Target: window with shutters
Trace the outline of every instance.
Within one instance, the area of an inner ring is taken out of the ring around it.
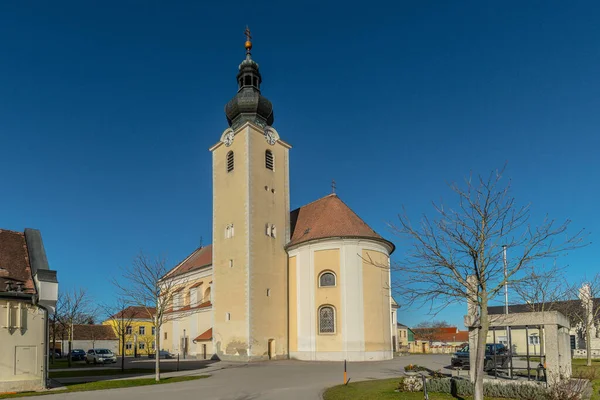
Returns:
[[[233,151],[229,151],[226,158],[227,170],[228,173],[233,171],[234,169],[234,155]]]
[[[323,306],[319,308],[319,333],[324,334],[322,333],[328,334],[335,333],[335,309],[331,306]]]
[[[274,161],[273,152],[272,154],[271,150],[266,150],[265,155],[265,160],[266,168],[270,170],[274,170]]]
[[[319,278],[319,287],[335,287],[336,285],[336,277],[334,273],[329,271],[326,271],[321,274]]]

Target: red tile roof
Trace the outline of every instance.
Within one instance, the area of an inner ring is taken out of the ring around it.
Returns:
[[[194,342],[199,341],[211,340],[212,338],[212,328],[209,329],[197,337],[193,340]]]
[[[23,293],[33,294],[36,293],[35,286],[33,280],[26,241],[23,233],[6,230],[0,230],[0,292],[6,291],[7,283],[12,286],[12,290],[16,290],[21,284]]]
[[[168,272],[164,277],[172,277],[192,271],[204,267],[212,265],[212,245],[208,245],[197,249],[185,259]]]
[[[430,340],[434,342],[468,342],[469,338],[468,331],[460,331],[455,327],[440,327],[438,328],[414,328],[413,331],[415,335],[415,339],[420,340]]]
[[[123,310],[110,317],[109,319],[118,319],[122,318],[127,319],[152,319],[157,310],[153,307],[147,307],[149,308],[138,306],[130,306]]]
[[[288,247],[312,240],[335,237],[348,237],[369,238],[385,242],[391,247],[392,252],[394,248],[394,245],[379,235],[371,228],[335,194],[331,194],[297,209],[291,212],[290,216],[291,220],[291,238]]]
[[[112,327],[108,325],[73,325],[73,336],[74,340],[117,340],[117,337]]]
[[[176,310],[172,309],[174,308],[170,308],[164,312],[167,312],[165,313],[179,312],[192,310],[204,308],[212,307],[212,304],[209,300],[198,305],[192,306],[189,305],[181,307]]]

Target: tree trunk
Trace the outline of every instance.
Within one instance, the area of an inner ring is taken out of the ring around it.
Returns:
[[[489,325],[486,294],[482,292],[481,296],[480,311],[480,326],[478,334],[474,375],[474,400],[484,400],[484,393],[483,382],[484,374],[486,342],[489,329]]]
[[[586,366],[591,367],[592,365],[592,356],[591,352],[592,348],[591,337],[591,325],[590,321],[588,321],[586,329],[586,345],[587,361]]]
[[[73,326],[72,323],[70,329],[69,333],[68,350],[67,359],[68,357],[68,365],[69,369],[72,365],[71,358],[72,345],[73,335]]]
[[[157,323],[155,331],[155,334],[156,332],[155,339],[155,355],[156,353],[155,360],[155,379],[158,383],[160,380],[160,329],[160,325],[159,327]]]
[[[122,330],[121,339],[121,371],[124,372],[125,366],[125,332],[126,331]]]

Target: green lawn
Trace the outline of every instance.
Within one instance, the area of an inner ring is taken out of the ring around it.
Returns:
[[[173,383],[182,382],[200,379],[209,377],[211,375],[201,375],[199,376],[184,376],[168,378],[163,378],[160,382],[156,382],[154,378],[148,379],[133,379],[125,380],[103,381],[94,382],[79,384],[66,384],[67,388],[66,390],[57,391],[35,392],[30,392],[14,394],[0,394],[0,399],[35,396],[63,393],[69,393],[87,391],[101,390],[122,388]]]
[[[351,383],[347,386],[341,385],[327,389],[324,394],[324,400],[384,400],[388,399],[403,400],[423,400],[423,392],[410,393],[404,392],[401,393],[395,392],[399,382],[399,378],[394,379],[376,380]],[[592,360],[592,367],[586,367],[586,359],[573,359],[572,363],[573,367],[573,376],[592,380],[594,392],[590,400],[600,400],[600,360]],[[448,394],[434,393],[429,393],[430,400],[443,400],[460,399],[467,400],[472,398],[454,397]],[[506,399],[486,399],[487,400],[508,400]]]
[[[49,371],[49,378],[61,378],[74,377],[95,376],[119,375],[128,374],[154,374],[154,368],[133,368],[131,369],[125,369],[122,373],[121,369],[94,369],[84,370],[62,371]]]
[[[579,376],[586,379],[591,379],[593,387],[593,392],[591,400],[600,400],[600,360],[594,359],[591,367],[586,367],[587,359],[573,359],[572,362],[573,372],[573,376],[577,377]]]
[[[62,358],[60,359],[55,359],[53,364],[51,360],[50,359],[49,365],[49,369],[60,369],[69,368],[67,358]],[[86,361],[72,361],[71,364],[71,368],[81,368],[87,366],[85,362]]]
[[[399,393],[395,391],[399,382],[399,378],[394,379],[376,380],[350,383],[346,386],[342,385],[337,386],[327,389],[324,394],[324,400],[384,400],[388,399],[401,400],[423,400],[423,392],[410,393],[406,392]],[[443,400],[460,399],[467,400],[472,397],[454,397],[447,394],[433,393],[429,393],[430,400]],[[508,400],[506,399],[495,399],[489,398],[488,400]]]

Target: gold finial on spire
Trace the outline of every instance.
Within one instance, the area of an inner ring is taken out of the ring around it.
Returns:
[[[252,39],[250,30],[248,26],[247,25],[244,33],[246,37],[245,47],[246,49],[247,54],[250,54],[250,52],[252,48],[252,44],[251,39]]]

